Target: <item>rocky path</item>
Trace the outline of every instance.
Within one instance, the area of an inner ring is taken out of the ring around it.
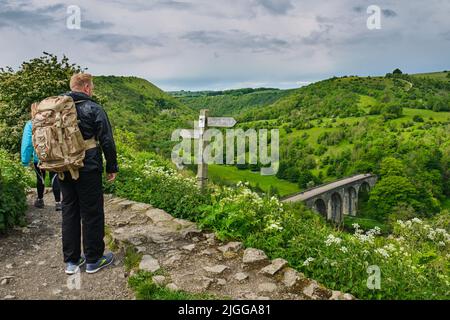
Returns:
[[[184,220],[176,219],[162,210],[154,208],[149,205],[109,196],[105,196],[106,223],[108,227],[107,239],[116,255],[115,265],[91,276],[82,271],[78,278],[65,276],[63,269],[61,246],[61,214],[54,211],[50,194],[46,194],[46,208],[40,210],[32,207],[30,198],[30,208],[27,214],[28,227],[16,229],[0,239],[0,299],[134,299],[134,295],[127,286],[127,279],[129,275],[124,266],[124,251],[128,248],[140,254],[142,258],[138,268],[160,274],[154,277],[154,282],[175,290],[182,290],[195,293],[209,293],[221,298],[248,299],[352,299],[350,295],[327,289],[288,267],[286,261],[279,259],[269,261],[263,251],[250,248],[245,249],[239,242],[223,243],[217,240],[213,234],[199,230],[195,224]]]

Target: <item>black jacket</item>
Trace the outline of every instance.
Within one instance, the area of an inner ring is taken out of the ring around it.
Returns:
[[[94,102],[90,96],[80,92],[70,92],[65,94],[72,97],[75,102],[82,101],[76,104],[79,128],[85,140],[91,139],[93,136],[99,143],[101,148],[91,149],[86,151],[86,155],[84,161],[84,167],[80,169],[80,172],[98,171],[103,172],[102,150],[106,160],[106,173],[114,173],[118,172],[117,156],[116,149],[111,126],[107,115],[101,106]]]

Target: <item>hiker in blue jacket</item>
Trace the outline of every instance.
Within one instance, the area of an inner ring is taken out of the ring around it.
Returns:
[[[39,161],[33,146],[32,139],[32,122],[28,121],[25,126],[22,139],[21,150],[21,161],[23,166],[29,166],[31,160],[33,160],[33,166],[36,174],[37,180],[37,192],[38,196],[33,205],[38,208],[44,208],[44,201],[43,199],[45,187],[45,183],[46,171],[39,169],[38,164]],[[55,200],[55,207],[56,211],[62,211],[61,198],[61,192],[58,178],[56,173],[52,172],[49,172],[52,188]]]

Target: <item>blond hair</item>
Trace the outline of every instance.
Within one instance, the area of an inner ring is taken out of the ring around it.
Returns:
[[[91,74],[85,73],[77,73],[72,76],[70,82],[70,87],[72,91],[76,90],[77,89],[81,89],[86,85],[88,85],[92,86],[93,82],[93,78]]]

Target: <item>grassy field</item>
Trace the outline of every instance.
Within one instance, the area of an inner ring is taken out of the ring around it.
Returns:
[[[433,72],[429,73],[422,73],[411,75],[417,77],[422,77],[431,78],[439,80],[446,80],[450,81],[450,78],[448,78],[448,72]]]
[[[240,181],[245,182],[249,182],[251,186],[255,187],[258,186],[265,192],[269,191],[271,186],[277,188],[281,196],[289,195],[301,191],[297,184],[293,183],[280,179],[275,176],[263,176],[258,172],[253,172],[249,170],[240,170],[233,166],[217,165],[209,165],[209,176],[212,181],[217,180],[224,181],[235,184]]]

